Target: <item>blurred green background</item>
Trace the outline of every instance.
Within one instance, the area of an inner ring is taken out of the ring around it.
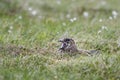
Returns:
[[[120,16],[120,0],[0,0],[0,80],[119,80],[120,78],[119,73],[120,75]],[[86,50],[92,49],[96,49],[100,50],[102,54],[98,56],[93,56],[91,57],[78,55],[74,56],[70,56],[67,54],[60,55],[57,49],[61,46],[57,41],[62,38],[67,38],[65,37],[69,37],[74,39],[79,49],[88,49]]]

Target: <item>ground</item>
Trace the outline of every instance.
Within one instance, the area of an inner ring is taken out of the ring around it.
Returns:
[[[63,0],[34,0],[36,1],[30,0],[1,0],[0,5],[0,28],[1,26],[0,33],[0,80],[120,80],[120,22],[120,8],[119,6],[120,0],[71,0],[67,1]],[[101,54],[92,56],[77,55],[71,56],[67,54],[60,54],[58,51],[60,44],[58,40],[66,37],[73,38],[76,43],[78,48],[83,49],[96,49],[101,51]]]

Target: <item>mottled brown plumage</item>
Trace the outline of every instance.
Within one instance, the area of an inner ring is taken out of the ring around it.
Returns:
[[[67,53],[76,53],[90,55],[97,54],[101,53],[97,50],[89,50],[77,49],[77,47],[74,40],[70,38],[64,38],[63,40],[59,40],[59,42],[63,43],[62,44],[61,48],[59,50],[60,52]]]

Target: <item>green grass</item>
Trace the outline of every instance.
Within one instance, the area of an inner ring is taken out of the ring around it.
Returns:
[[[7,5],[6,0],[2,0],[0,3],[0,60],[0,80],[120,80],[120,46],[119,48],[120,40],[120,10],[119,6],[120,0],[106,0],[106,3],[99,0],[91,2],[93,0],[71,0],[69,1],[61,0],[61,4],[56,4],[56,0],[52,0],[52,2],[49,0],[40,1],[40,0],[33,1],[31,0],[26,0],[24,3],[24,0],[14,2],[14,0],[11,0],[11,5]],[[58,51],[60,44],[58,40],[65,37],[69,37],[74,39],[78,47],[84,49],[99,49],[102,53],[98,56],[90,56],[92,57],[80,55],[71,56],[67,54],[63,54],[61,55]],[[116,18],[113,18],[112,12],[116,11],[118,14]],[[84,12],[88,12],[90,15],[86,18],[83,16]],[[35,16],[30,13],[37,11],[37,13]],[[78,19],[72,22],[70,20],[74,18]],[[107,29],[103,29],[102,26],[108,27]],[[32,8],[32,11],[27,10]],[[27,1],[28,5],[25,5]],[[109,19],[111,16],[113,19]],[[102,19],[102,22],[99,20]]]

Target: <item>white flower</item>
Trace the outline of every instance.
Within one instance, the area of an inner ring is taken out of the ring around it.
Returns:
[[[9,30],[8,29],[8,33],[11,33],[13,31]]]
[[[76,21],[77,19],[78,18],[74,17],[73,20]]]
[[[77,18],[75,17],[69,20],[72,22],[73,22],[77,20]]]
[[[116,19],[118,14],[116,11],[112,11],[112,16],[113,14],[114,19]]]
[[[107,30],[107,27],[106,26],[102,26],[101,29],[103,30]]]
[[[64,26],[66,26],[66,23],[64,22],[61,24]]]
[[[99,34],[103,31],[99,30],[98,33]]]
[[[83,15],[86,19],[89,15],[89,13],[88,12],[84,12]]]
[[[72,19],[69,20],[72,22],[74,22],[74,20]]]
[[[117,16],[118,14],[116,11],[112,11],[112,14],[113,16]]]
[[[22,16],[19,16],[18,19],[22,19]]]
[[[99,22],[102,22],[104,20],[100,19]]]
[[[13,28],[13,26],[8,27],[12,30]]]
[[[32,14],[34,17],[37,13],[37,11],[35,10],[34,11],[33,9]]]
[[[30,7],[27,9],[30,11],[32,11],[32,8]]]

